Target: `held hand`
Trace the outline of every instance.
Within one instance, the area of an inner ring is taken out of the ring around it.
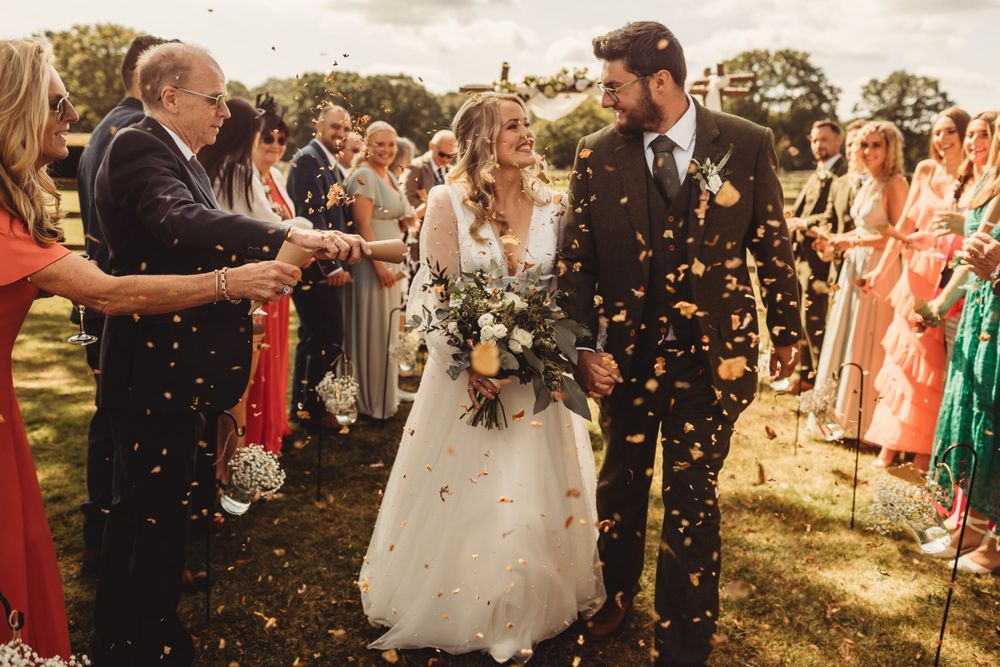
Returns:
[[[353,282],[351,274],[343,270],[339,270],[328,276],[327,281],[328,285],[335,287],[339,287],[347,285]]]
[[[467,370],[468,380],[468,394],[475,408],[478,409],[482,406],[479,401],[479,395],[489,399],[496,399],[499,393],[499,388],[489,379],[477,373],[470,368]]]
[[[794,236],[797,232],[806,230],[805,222],[800,217],[791,217],[786,220],[786,224],[788,228],[789,235]]]
[[[593,398],[606,397],[612,393],[615,384],[623,382],[621,374],[611,355],[583,350],[579,350],[577,363],[574,369],[574,376],[580,386],[587,395]]]
[[[964,235],[964,228],[965,218],[962,214],[946,210],[936,212],[932,219],[932,226],[936,231],[937,235],[956,234]]]
[[[1000,263],[1000,243],[990,235],[983,232],[977,232],[963,241],[963,252],[962,259],[964,263],[968,265],[975,275],[981,279],[988,280],[992,273]]]
[[[915,231],[907,235],[905,245],[912,250],[920,251],[927,250],[935,244],[937,235],[927,231]]]
[[[770,378],[772,382],[789,377],[795,369],[798,359],[798,346],[794,345],[786,346],[775,346],[772,354],[770,358]]]
[[[301,271],[298,267],[282,262],[272,260],[245,264],[245,265],[228,269],[226,276],[229,295],[235,299],[247,298],[256,301],[273,302],[288,294],[301,278]]]
[[[372,265],[379,279],[381,286],[387,289],[391,288],[396,281],[395,275],[393,273],[383,262],[373,260]]]
[[[344,233],[337,231],[323,231],[292,228],[287,237],[289,242],[307,249],[316,251],[316,257],[320,259],[329,259],[341,261],[346,261],[351,264],[357,263],[363,257],[371,253],[366,241],[358,235]]]
[[[871,271],[864,274],[857,283],[858,283],[862,293],[867,295],[872,293],[876,285],[878,274],[876,271]]]
[[[834,250],[839,252],[843,252],[853,247],[854,236],[848,235],[837,235],[832,237],[831,238],[831,244]]]

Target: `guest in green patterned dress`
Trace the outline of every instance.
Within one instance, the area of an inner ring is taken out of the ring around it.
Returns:
[[[996,239],[1000,231],[994,224],[1000,215],[1000,143],[995,138],[985,173],[978,184],[965,225],[967,265],[959,268],[946,288],[929,305],[933,313],[945,313],[964,293],[966,297],[960,320],[953,354],[949,367],[935,437],[934,460],[946,464],[956,486],[967,490],[973,469],[973,456],[963,448],[943,454],[952,444],[960,443],[971,446],[976,453],[975,485],[967,499],[970,508],[961,555],[956,553],[958,530],[945,557],[959,557],[959,569],[980,573],[1000,570],[1000,553],[995,528],[1000,519],[1000,440],[997,436],[1000,420],[997,399],[1000,382],[1000,289],[993,280],[1000,257],[1000,243]],[[990,249],[997,258],[990,263],[985,257]],[[941,483],[948,483],[948,473],[942,470]]]

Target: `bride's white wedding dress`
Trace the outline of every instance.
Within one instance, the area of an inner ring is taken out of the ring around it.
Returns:
[[[369,646],[376,649],[436,647],[453,654],[486,650],[497,662],[528,659],[535,644],[565,630],[581,615],[588,617],[599,609],[605,598],[597,551],[594,460],[584,420],[556,402],[538,415],[532,415],[534,396],[530,385],[507,384],[500,390],[509,425],[501,430],[474,428],[459,420],[463,405],[469,403],[466,374],[452,382],[446,371],[452,348],[432,334],[428,341],[430,356],[400,443],[359,580],[364,610],[371,623],[390,628]],[[432,189],[421,239],[422,267],[413,281],[409,310],[414,313],[424,303],[433,309],[435,296],[418,290],[428,277],[426,266],[438,263],[452,274],[489,268],[491,260],[506,267],[501,245],[489,225],[482,227],[482,241],[471,235],[472,214],[462,206],[466,186],[453,183]],[[528,263],[549,272],[553,267],[565,211],[564,196],[549,192],[547,204],[535,206],[518,272]]]

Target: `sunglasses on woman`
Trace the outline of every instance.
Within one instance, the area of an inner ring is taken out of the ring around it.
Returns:
[[[57,121],[61,123],[67,122],[70,117],[71,104],[69,100],[69,93],[59,98],[55,101],[49,103],[49,111],[57,115]]]
[[[269,145],[277,141],[278,144],[282,146],[286,145],[287,141],[287,137],[283,135],[266,134],[261,136],[261,141],[265,144]]]

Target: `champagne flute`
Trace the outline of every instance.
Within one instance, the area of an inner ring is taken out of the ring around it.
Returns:
[[[68,343],[84,346],[92,344],[98,341],[98,337],[86,332],[84,326],[84,314],[86,309],[83,304],[77,304],[76,307],[79,317],[79,331],[67,339]]]

